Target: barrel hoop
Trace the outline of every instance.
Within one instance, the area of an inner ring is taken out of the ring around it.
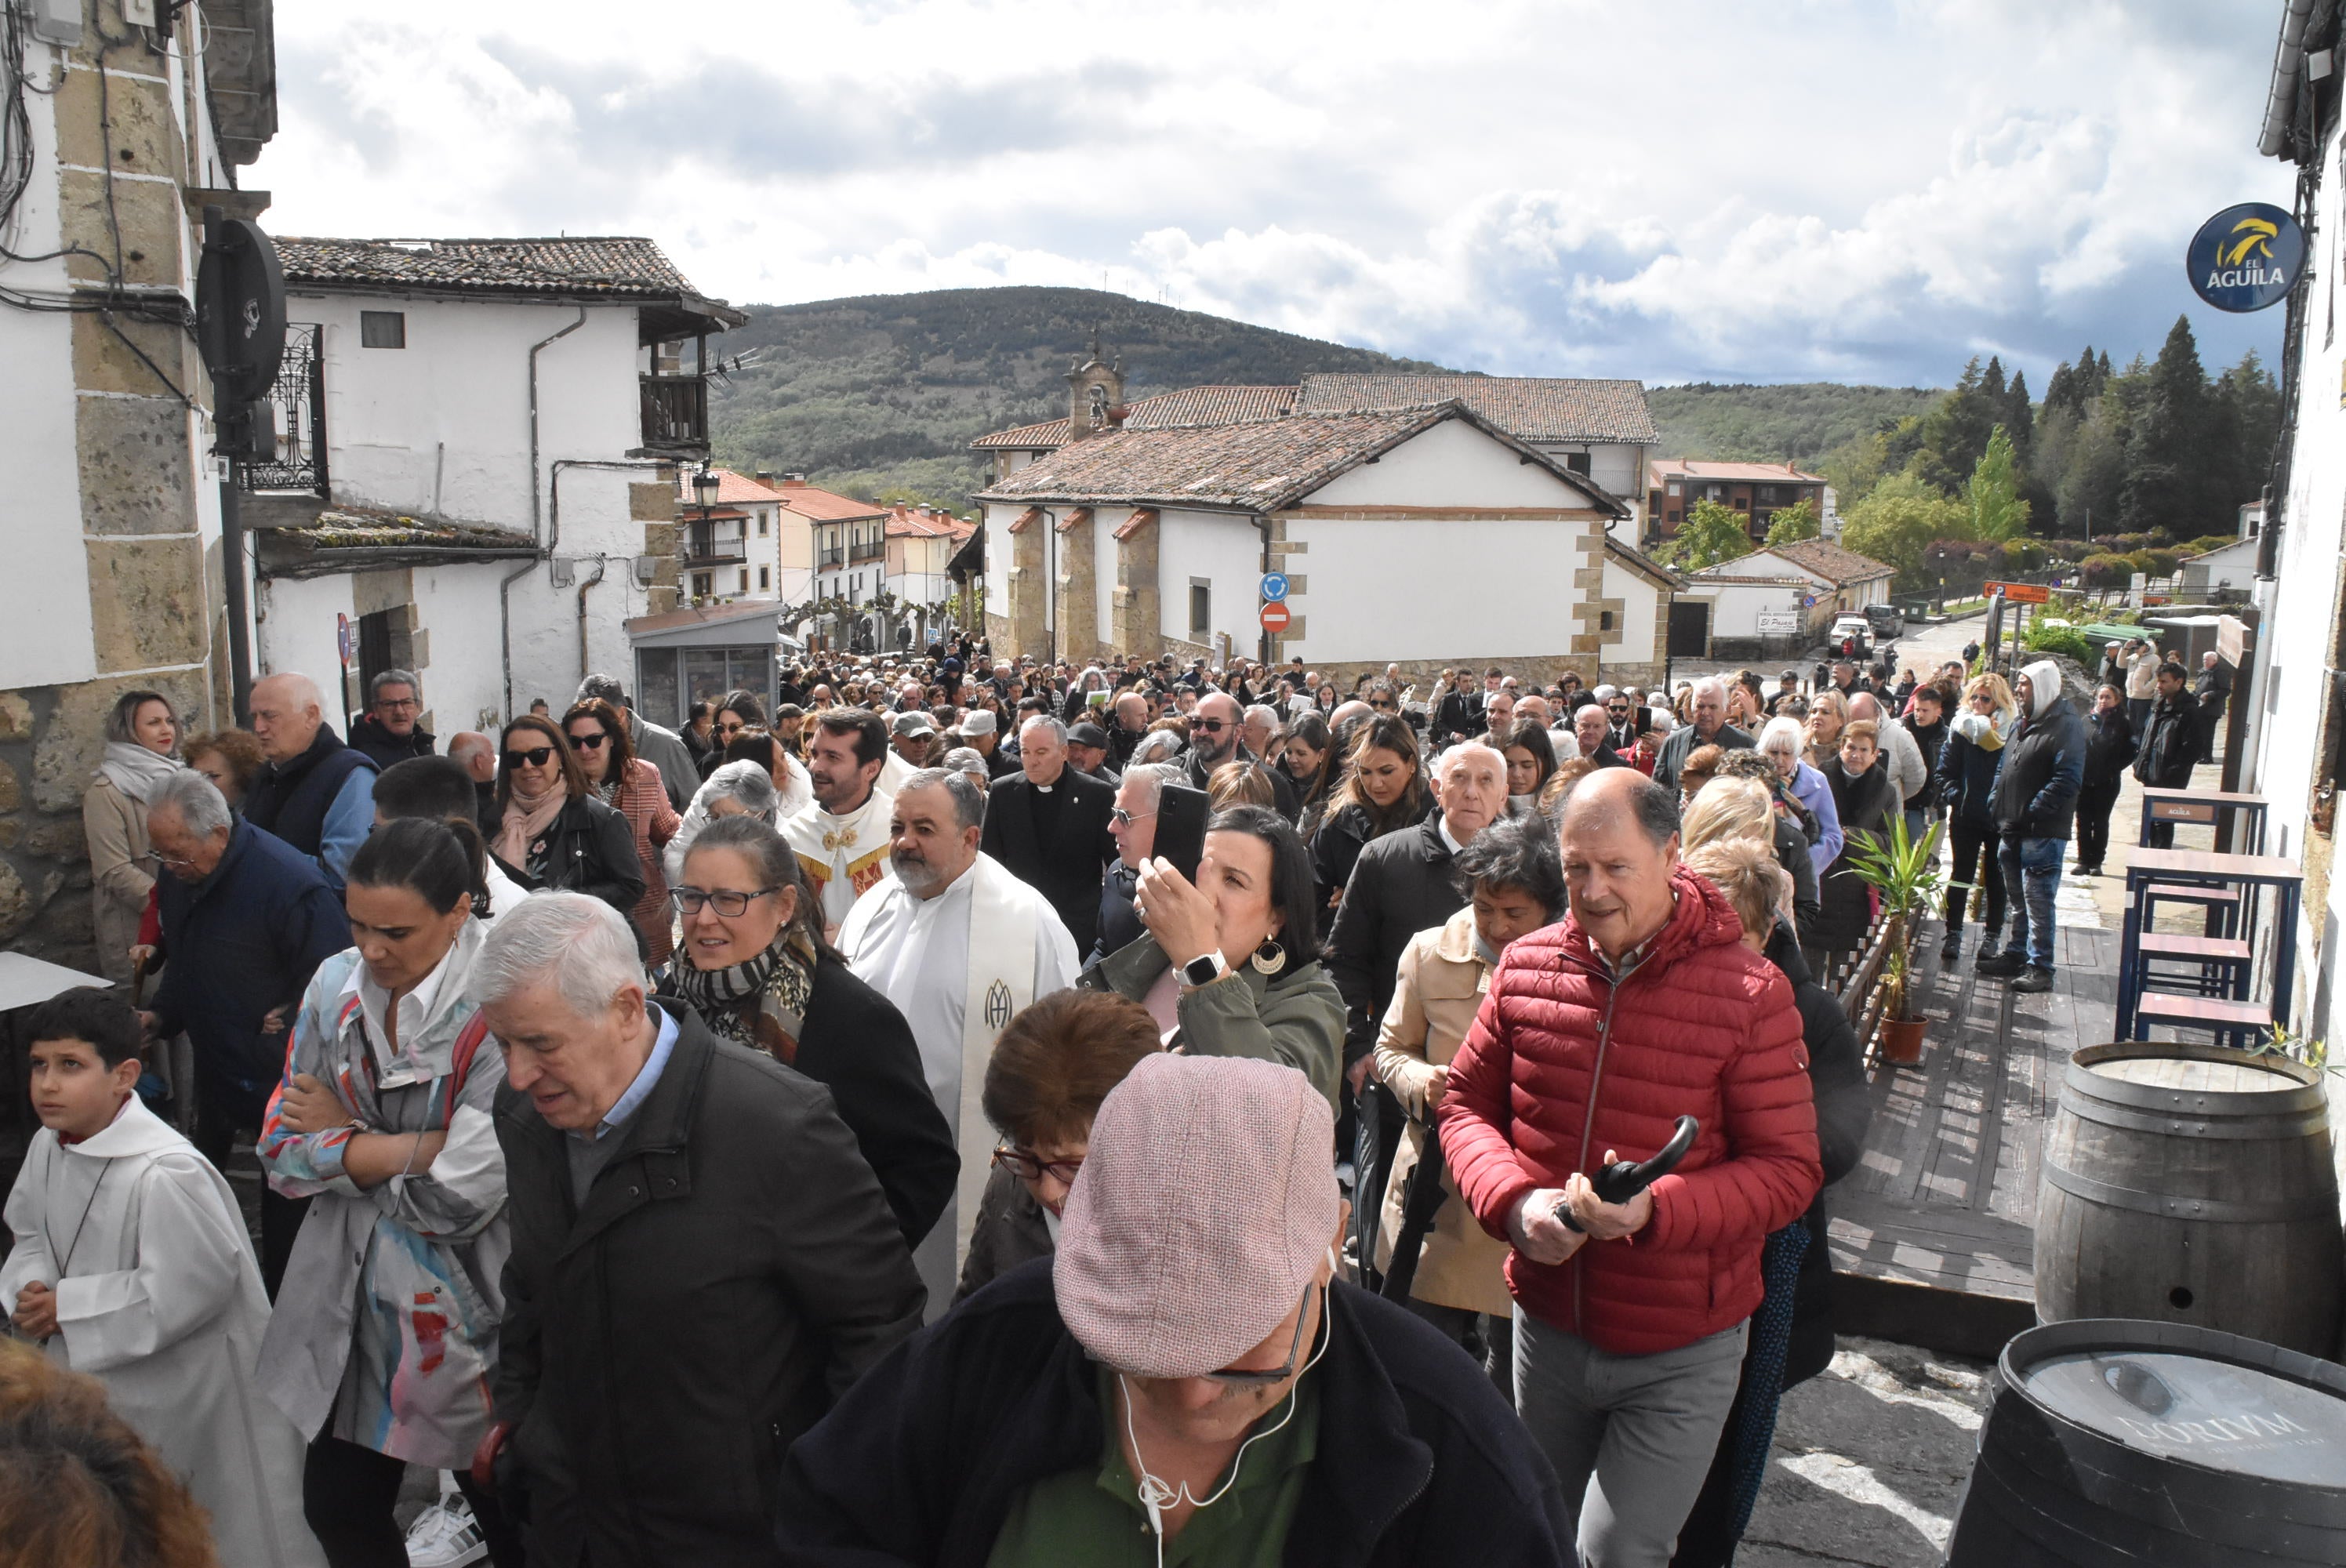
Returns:
[[[2065,1099],[2062,1108],[2077,1120],[2096,1125],[2209,1140],[2283,1142],[2310,1139],[2328,1131],[2327,1109],[2320,1107],[2294,1114],[2283,1113],[2249,1116],[2181,1106],[2163,1114],[2091,1101],[2077,1104]],[[2325,1158],[2318,1162],[2326,1171],[2330,1162]]]
[[[2150,1059],[2194,1061],[2253,1067],[2289,1081],[2320,1097],[2325,1089],[2320,1071],[2284,1056],[2240,1052],[2229,1048],[2182,1042],[2149,1044],[2139,1042],[2087,1046],[2070,1054],[2070,1077],[2081,1074],[2120,1090],[2175,1093],[2150,1085],[2134,1084],[2090,1072],[2092,1067],[2106,1061]],[[2215,1092],[2249,1098],[2278,1091]]]
[[[2325,1114],[2327,1101],[2321,1089],[2291,1089],[2253,1093],[2239,1092],[2191,1091],[2123,1083],[2072,1065],[2064,1085],[2061,1101],[2064,1106],[2084,1104],[2106,1105],[2142,1112],[2199,1115],[2318,1115]]]
[[[2238,1202],[2146,1192],[2103,1182],[2048,1163],[2045,1168],[2045,1179],[2050,1184],[2087,1201],[2161,1217],[2231,1224],[2276,1224],[2316,1220],[2335,1221],[2338,1207],[2334,1190],[2312,1192],[2260,1203]]]

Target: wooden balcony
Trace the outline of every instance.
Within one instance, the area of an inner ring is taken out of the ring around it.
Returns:
[[[708,402],[706,380],[698,375],[646,375],[639,376],[642,443],[646,449],[704,453],[708,448]]]
[[[746,541],[736,524],[729,530],[717,524],[688,524],[681,535],[680,550],[683,566],[690,568],[746,561]]]

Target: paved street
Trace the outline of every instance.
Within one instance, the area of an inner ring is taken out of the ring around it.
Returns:
[[[1986,1398],[1987,1367],[1880,1340],[1844,1339],[1829,1370],[1787,1394],[1780,1414],[1769,1471],[1737,1562],[1745,1568],[1793,1568],[1797,1565],[1861,1563],[1872,1568],[1930,1568],[1942,1561],[1964,1482],[1970,1471]]]

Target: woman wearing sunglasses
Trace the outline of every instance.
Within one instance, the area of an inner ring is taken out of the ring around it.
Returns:
[[[912,1029],[894,1004],[855,975],[821,934],[819,901],[811,896],[792,850],[773,828],[755,816],[736,814],[711,820],[686,852],[678,882],[668,894],[680,918],[681,950],[661,989],[683,999],[718,1036],[759,1050],[826,1086],[912,1247],[935,1225],[952,1194],[961,1168],[953,1133],[928,1086]]]
[[[579,769],[597,798],[620,812],[628,824],[646,891],[628,914],[646,947],[648,962],[656,966],[667,962],[672,951],[671,921],[660,850],[677,832],[682,820],[668,801],[662,778],[655,765],[634,755],[627,724],[616,708],[602,698],[590,698],[575,705],[564,717],[563,727]]]
[[[644,899],[645,881],[627,818],[597,796],[574,753],[566,731],[548,718],[525,714],[509,722],[502,735],[495,791],[484,827],[489,848],[500,869],[530,891],[558,888],[601,898],[627,915]]]

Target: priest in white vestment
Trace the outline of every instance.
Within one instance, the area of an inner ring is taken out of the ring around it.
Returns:
[[[860,897],[883,880],[888,872],[890,797],[876,783],[890,753],[886,723],[877,714],[857,709],[831,708],[812,716],[808,721],[805,767],[813,792],[813,802],[780,824],[819,901],[826,935],[838,930]]]
[[[32,1137],[5,1212],[14,1246],[0,1271],[0,1302],[55,1362],[101,1380],[111,1409],[145,1440],[209,1514],[219,1561],[243,1568],[305,1568],[326,1561],[302,1516],[303,1436],[255,1388],[254,1373],[270,1311],[243,1218],[228,1184],[183,1135],[149,1113],[137,1095],[138,1023],[127,1005],[92,992],[69,992],[34,1012],[30,1033],[33,1100],[44,1125]],[[123,1043],[89,1041],[120,1024]]]
[[[913,1257],[929,1293],[928,1319],[933,1321],[950,1305],[996,1143],[981,1105],[984,1071],[1002,1029],[1034,999],[1073,985],[1080,970],[1074,940],[1047,901],[978,850],[986,798],[964,774],[930,769],[913,775],[892,803],[890,851],[892,876],[855,905],[837,940],[853,972],[898,1007],[912,1027],[930,1087],[954,1134],[962,1166],[954,1198]]]

